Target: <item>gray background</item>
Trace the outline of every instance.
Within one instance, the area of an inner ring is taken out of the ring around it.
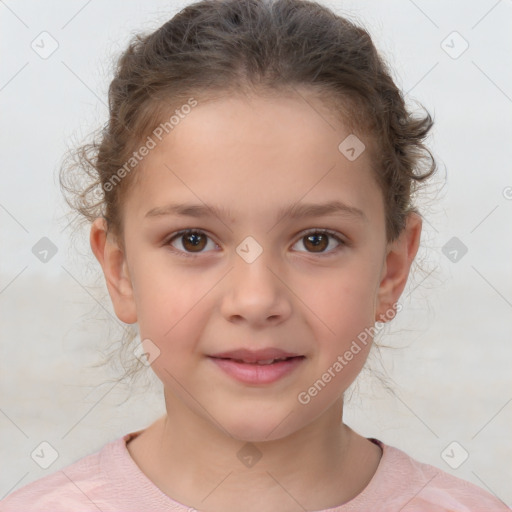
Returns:
[[[382,351],[383,370],[378,358],[371,356],[369,370],[362,373],[346,409],[345,421],[359,433],[385,441],[424,461],[487,489],[511,506],[512,440],[512,384],[511,371],[512,293],[511,284],[512,132],[511,1],[337,1],[321,2],[365,25],[394,70],[396,79],[410,101],[419,100],[434,116],[436,124],[429,143],[440,165],[438,182],[423,194],[420,205],[426,217],[419,262],[402,298],[404,310],[386,330],[383,342],[396,348]],[[154,386],[114,384],[120,369],[94,366],[101,351],[114,348],[120,331],[96,263],[88,247],[88,229],[72,233],[58,186],[57,171],[67,146],[73,145],[106,120],[106,93],[111,76],[112,60],[135,32],[155,29],[188,2],[141,1],[59,1],[47,2],[6,0],[0,3],[0,40],[2,55],[0,74],[1,139],[0,242],[1,373],[0,378],[0,498],[13,490],[101,448],[106,442],[147,425],[164,412],[161,389],[149,370],[143,378]],[[58,452],[58,458],[44,470],[29,455],[45,440]],[[58,42],[58,49],[45,60],[30,47],[40,42],[44,30]],[[45,264],[31,250],[44,237],[48,237],[58,250]],[[376,375],[384,370],[393,393],[386,392]],[[457,256],[444,246],[455,236]],[[465,449],[470,456],[456,469]],[[461,243],[468,249],[462,258]],[[470,47],[459,55],[466,41]]]

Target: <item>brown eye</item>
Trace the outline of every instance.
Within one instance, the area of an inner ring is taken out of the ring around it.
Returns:
[[[342,246],[346,244],[336,235],[327,231],[321,230],[314,230],[304,235],[297,243],[302,243],[306,249],[307,252],[312,253],[330,253],[335,251],[340,246]],[[334,240],[338,245],[338,247],[335,246],[332,250],[326,250],[331,244],[331,240]]]
[[[205,247],[206,243],[206,236],[200,233],[196,232],[188,233],[182,235],[183,245],[186,250],[190,250],[193,252],[197,250],[199,252]]]
[[[321,252],[325,250],[328,246],[328,237],[323,233],[317,233],[315,234],[311,234],[304,237],[305,242],[305,246],[309,249],[311,248],[313,252]]]
[[[168,244],[177,249],[179,253],[187,254],[206,252],[202,250],[208,245],[209,238],[206,234],[198,230],[188,230],[186,231],[181,231],[169,240]],[[180,244],[177,246],[174,244]]]

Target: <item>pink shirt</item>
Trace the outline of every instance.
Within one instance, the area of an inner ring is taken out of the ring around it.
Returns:
[[[192,512],[196,510],[174,500],[165,494],[147,478],[131,457],[125,444],[128,440],[143,431],[139,430],[128,434],[104,446],[101,450],[40,479],[28,484],[12,493],[0,502],[0,512],[165,512],[169,511]],[[369,439],[382,448],[383,454],[375,474],[365,489],[357,496],[345,504],[319,512],[476,512],[495,512],[511,510],[499,499],[473,484],[453,476],[433,466],[416,461],[400,450],[375,439]]]

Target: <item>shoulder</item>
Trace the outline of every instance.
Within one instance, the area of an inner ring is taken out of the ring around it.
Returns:
[[[501,512],[512,510],[497,497],[474,484],[446,472],[436,467],[414,459],[398,448],[378,442],[383,450],[383,456],[375,477],[376,488],[387,489],[385,503],[391,507],[385,510],[400,510],[404,512],[480,512],[486,511]]]
[[[62,511],[85,512],[103,510],[104,498],[110,492],[108,478],[104,471],[104,462],[106,458],[110,458],[118,451],[121,444],[127,436],[124,436],[107,444],[100,450],[84,457],[60,470],[34,481],[13,492],[0,501],[0,512],[36,512],[47,511],[58,512]]]

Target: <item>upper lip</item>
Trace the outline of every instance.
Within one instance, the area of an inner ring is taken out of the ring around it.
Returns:
[[[218,353],[210,355],[210,357],[219,358],[225,358],[242,360],[246,362],[257,362],[285,358],[302,356],[299,354],[290,352],[275,348],[267,348],[263,349],[257,350],[240,349]]]

